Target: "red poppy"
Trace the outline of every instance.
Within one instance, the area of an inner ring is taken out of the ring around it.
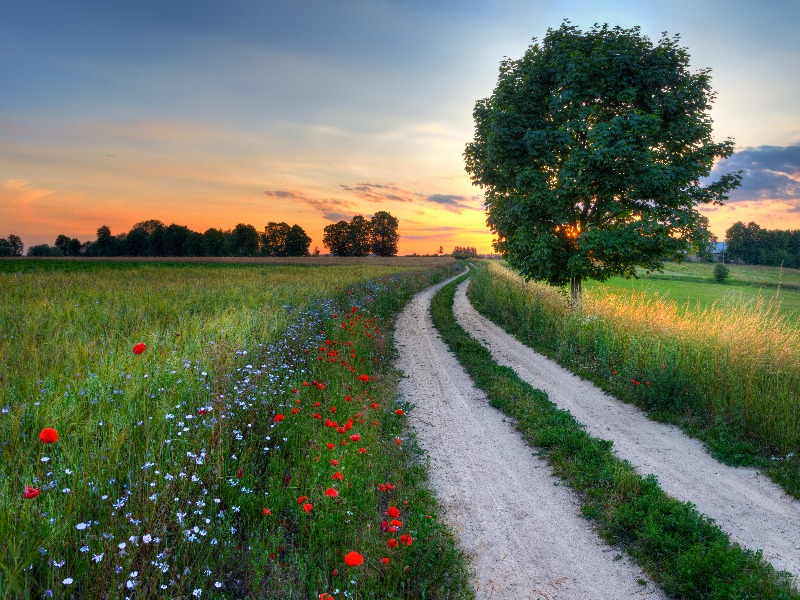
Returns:
[[[365,383],[369,381],[369,376],[365,374],[361,374],[358,379],[362,382],[366,382]]]
[[[372,402],[370,406],[373,409],[377,409],[381,406],[377,403]]]
[[[395,411],[398,416],[403,416],[404,412],[402,409],[398,409]]]
[[[262,514],[266,515],[270,515],[272,514],[270,509],[268,508],[263,508],[262,510]]]
[[[342,473],[337,471],[332,475],[332,479],[342,481],[343,479],[343,475]]]
[[[46,444],[56,442],[59,438],[57,431],[54,428],[48,427],[41,430],[40,435],[39,435],[41,442]]]
[[[398,438],[395,438],[395,442],[397,445],[401,445],[402,444],[402,440]]]
[[[392,538],[393,539],[389,539],[387,543],[387,547],[392,548],[396,548],[400,545],[399,544],[396,539]]]
[[[346,554],[344,558],[345,562],[348,566],[356,566],[361,564],[365,561],[362,555],[353,551]]]
[[[334,466],[338,466],[339,462],[338,460],[334,459],[333,459],[329,462]]]
[[[26,485],[23,492],[23,497],[26,499],[30,499],[34,498],[40,494],[40,489],[36,488]]]
[[[293,407],[291,411],[294,415],[298,414],[300,411],[301,410],[297,407]]]
[[[143,353],[146,349],[146,345],[143,343],[137,343],[133,348],[133,353],[138,355]]]
[[[328,593],[321,593],[319,596],[319,600],[334,600],[334,597]]]
[[[413,537],[407,534],[404,534],[399,537],[399,541],[404,544],[408,546],[412,545]]]
[[[348,402],[352,400],[352,397],[350,395],[346,395],[344,399]]]
[[[285,416],[283,414],[279,413],[275,415],[274,420],[274,421],[279,422],[283,421],[285,418]]]
[[[239,468],[237,472],[237,477],[238,479],[242,479],[243,477],[243,469],[241,468]]]
[[[387,510],[385,514],[393,518],[396,518],[400,516],[400,510],[393,506]]]
[[[326,496],[333,497],[335,497],[334,498],[338,496],[338,492],[336,489],[332,488],[328,488],[327,490],[326,488]]]
[[[367,452],[366,448],[361,447],[358,449],[358,453],[362,454],[366,454]]]
[[[326,447],[327,445],[328,449],[332,449],[331,450],[335,448],[335,444],[333,443],[326,443]]]
[[[321,417],[320,413],[314,413],[313,416],[313,418],[317,419],[321,419]]]
[[[390,559],[387,557],[383,557],[381,560],[384,564],[389,565],[390,563]]]
[[[361,436],[358,434],[353,434],[350,436],[350,440],[353,441],[359,441],[361,440]]]
[[[397,519],[392,519],[390,522],[390,529],[391,531],[394,527],[394,530],[396,530],[403,526],[402,525],[402,521],[401,521]]]
[[[308,498],[308,497],[304,495],[297,498],[297,503],[300,504],[301,504],[307,500]]]
[[[302,508],[306,513],[310,513],[311,512],[313,508],[313,504],[309,503],[305,503]]]

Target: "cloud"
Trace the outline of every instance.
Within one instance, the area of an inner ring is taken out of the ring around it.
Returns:
[[[358,183],[352,186],[341,184],[341,188],[364,200],[372,202],[381,203],[386,201],[403,202],[415,202],[425,197],[423,195],[402,189],[392,184]]]
[[[299,192],[287,190],[268,190],[263,193],[269,197],[291,200],[298,203],[304,204],[322,213],[323,217],[327,220],[334,222],[342,220],[349,220],[354,215],[342,212],[343,209],[350,209],[356,206],[355,202],[346,199],[330,198],[321,199],[317,198],[312,198],[305,194]]]
[[[476,197],[469,197],[458,195],[433,194],[427,197],[426,200],[439,205],[448,210],[459,214],[464,210],[476,210],[476,206],[474,205]]]
[[[763,146],[747,148],[736,152],[729,158],[721,161],[714,167],[711,174],[712,178],[741,169],[743,177],[741,186],[729,194],[730,202],[738,202],[754,200],[793,200],[800,201],[800,144],[790,146]]]

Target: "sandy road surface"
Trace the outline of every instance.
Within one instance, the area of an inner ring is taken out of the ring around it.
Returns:
[[[612,440],[616,454],[630,462],[640,474],[655,474],[662,488],[673,497],[693,503],[700,512],[711,518],[741,546],[755,550],[762,549],[764,558],[780,570],[790,571],[796,578],[800,571],[800,504],[789,496],[778,486],[754,469],[729,467],[714,460],[698,441],[687,437],[676,427],[650,421],[637,407],[617,401],[590,382],[583,380],[521,343],[475,311],[467,299],[466,282],[457,289],[454,311],[461,326],[486,345],[498,363],[513,368],[518,376],[532,385],[547,392],[551,401],[572,414],[594,437]]]
[[[636,582],[647,577],[625,557],[615,560],[616,551],[600,541],[588,521],[580,517],[578,503],[570,489],[553,476],[547,463],[537,458],[502,413],[489,406],[484,395],[472,385],[470,379],[436,333],[429,314],[430,300],[441,284],[418,294],[399,317],[395,334],[400,357],[396,366],[405,373],[400,389],[405,398],[417,406],[409,417],[421,446],[429,453],[431,482],[448,520],[470,558],[473,581],[480,599],[587,599],[664,598],[662,593],[649,579],[645,586]]]

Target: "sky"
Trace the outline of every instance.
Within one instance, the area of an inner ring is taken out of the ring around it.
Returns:
[[[733,222],[754,220],[764,228],[800,229],[800,2],[796,0],[401,0],[147,0],[0,1],[0,236],[19,235],[27,246],[53,242],[58,234],[94,241],[97,228],[106,224],[114,234],[127,232],[135,223],[153,218],[201,231],[247,223],[261,230],[270,221],[301,225],[323,253],[322,230],[328,223],[385,210],[399,218],[399,254],[448,252],[458,244],[491,253],[492,234],[486,227],[481,188],[474,187],[464,169],[463,151],[474,135],[472,112],[476,100],[492,95],[502,58],[520,58],[528,46],[567,19],[585,31],[595,23],[641,28],[655,43],[663,32],[678,35],[692,58],[691,70],[710,68],[716,99],[711,112],[715,140],[733,139],[737,152],[714,167],[715,174],[743,169],[744,181],[725,206],[702,209],[720,240]]]

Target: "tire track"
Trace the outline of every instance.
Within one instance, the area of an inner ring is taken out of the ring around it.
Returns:
[[[552,475],[548,464],[535,456],[503,413],[489,406],[484,394],[475,388],[466,373],[436,333],[429,312],[431,298],[445,282],[419,293],[399,316],[394,334],[400,357],[395,365],[405,373],[399,387],[405,399],[417,406],[408,416],[421,446],[429,454],[431,483],[446,517],[471,561],[471,572],[478,597],[499,600],[507,598],[578,599],[665,598],[662,592],[625,556],[617,559],[618,551],[602,543],[589,522],[580,516],[579,504],[572,491]]]
[[[548,394],[551,401],[574,416],[593,437],[612,440],[616,455],[629,461],[641,475],[654,474],[665,492],[677,499],[690,502],[703,514],[715,520],[718,526],[729,534],[731,540],[743,547],[763,551],[763,557],[777,569],[791,572],[797,578],[800,568],[800,504],[764,475],[752,468],[732,467],[720,463],[710,456],[700,442],[687,436],[679,428],[650,420],[636,407],[613,398],[592,383],[580,378],[523,344],[477,312],[466,299],[466,282],[457,289],[453,310],[460,325],[489,349],[495,361],[514,370],[520,378]]]

